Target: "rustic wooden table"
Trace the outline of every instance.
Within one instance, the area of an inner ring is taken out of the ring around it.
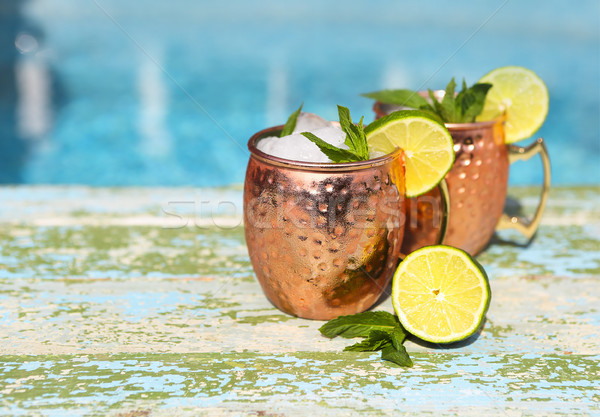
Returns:
[[[241,222],[241,189],[131,188],[0,187],[0,415],[106,415],[121,416],[252,415],[258,416],[383,415],[600,415],[600,187],[554,187],[539,234],[528,247],[508,243],[514,236],[504,233],[478,258],[490,275],[493,298],[482,333],[464,343],[443,347],[409,341],[405,344],[416,365],[408,370],[380,361],[379,354],[341,352],[348,341],[322,338],[317,329],[323,323],[294,318],[277,311],[264,297],[249,264]],[[512,188],[511,195],[529,212],[536,203],[537,188]],[[376,309],[393,311],[389,298]]]

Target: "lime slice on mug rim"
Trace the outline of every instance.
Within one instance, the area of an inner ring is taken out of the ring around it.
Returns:
[[[481,78],[478,82],[493,84],[487,95],[482,112],[477,118],[478,121],[488,121],[505,114],[505,142],[508,144],[531,137],[543,124],[547,116],[549,105],[549,96],[547,87],[538,75],[526,68],[517,66],[505,66],[493,70]]]
[[[371,152],[380,152],[387,154],[399,147],[404,150],[405,160],[406,193],[407,197],[416,197],[434,188],[445,176],[452,167],[454,160],[453,140],[445,126],[425,113],[417,110],[405,110],[391,113],[369,124],[365,129],[368,145]]]

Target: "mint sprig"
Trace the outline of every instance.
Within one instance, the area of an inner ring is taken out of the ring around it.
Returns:
[[[388,89],[379,91],[361,94],[361,96],[369,98],[385,103],[418,109],[429,106],[429,102],[415,91],[407,89]]]
[[[361,341],[349,346],[344,347],[344,351],[375,351],[380,350],[392,343],[390,337],[390,333],[382,330],[371,330],[366,338]]]
[[[300,107],[290,115],[283,128],[281,132],[280,137],[291,135],[296,127],[297,119],[302,109],[303,105],[303,102]]]
[[[363,94],[362,96],[374,99],[381,102],[419,109],[434,115],[445,123],[463,123],[474,122],[477,116],[482,112],[486,96],[492,85],[488,83],[477,83],[468,88],[464,79],[461,91],[457,94],[455,94],[456,83],[453,77],[446,87],[444,96],[442,100],[438,101],[432,90],[428,90],[430,101],[426,100],[415,91],[405,89],[387,90]]]
[[[360,160],[355,153],[349,150],[339,148],[321,139],[312,133],[308,132],[302,132],[302,136],[303,135],[317,145],[322,152],[331,160],[337,163],[350,162]]]
[[[369,154],[366,136],[364,129],[363,123],[364,115],[356,126],[352,121],[349,110],[348,108],[337,105],[338,110],[339,120],[341,128],[346,134],[345,144],[349,147],[349,149],[353,152],[361,159],[358,160],[369,160]]]
[[[413,365],[412,361],[410,358],[403,345],[401,345],[399,349],[391,346],[387,346],[382,349],[382,359],[385,360],[390,361],[404,367],[412,367]]]
[[[374,312],[367,312],[346,316],[341,316],[335,319],[330,320],[318,330],[325,336],[331,338],[338,336],[346,338],[367,337],[371,330],[381,330],[390,333],[399,323],[396,317],[389,313],[382,311],[376,311]]]
[[[357,126],[353,123],[348,108],[338,105],[338,111],[340,126],[343,132],[346,133],[345,143],[349,149],[342,149],[328,143],[309,132],[301,132],[305,137],[317,145],[322,152],[331,160],[336,163],[360,161],[369,159],[369,154],[366,136],[364,129],[362,116]]]
[[[396,316],[386,312],[378,311],[376,312],[366,312],[345,316],[341,316],[328,322],[318,330],[325,336],[331,338],[338,336],[347,338],[364,337],[362,341],[346,347],[343,351],[359,351],[363,352],[382,351],[382,359],[395,363],[401,366],[410,367],[414,364],[405,349],[403,343],[406,338],[406,333]]]

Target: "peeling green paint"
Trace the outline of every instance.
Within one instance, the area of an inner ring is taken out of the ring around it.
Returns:
[[[35,192],[31,192],[31,206],[41,213],[15,221],[0,214],[0,415],[80,415],[145,416],[248,415],[252,416],[359,415],[561,415],[600,414],[600,386],[597,287],[600,276],[600,187],[554,187],[541,228],[530,245],[515,245],[510,234],[502,233],[478,258],[489,273],[493,295],[483,332],[466,341],[448,346],[425,344],[411,337],[405,344],[416,365],[409,370],[381,361],[378,354],[341,351],[351,341],[322,338],[317,329],[323,322],[304,320],[281,313],[266,300],[252,271],[245,246],[243,228],[196,227],[167,228],[155,219],[162,207],[143,199],[154,191],[135,189],[137,201],[122,209],[120,203],[131,191],[86,189],[85,196],[104,192],[102,200],[113,198],[116,210],[96,208],[99,198],[77,200],[61,208],[35,202]],[[526,214],[535,208],[538,187],[513,187],[510,192]],[[385,300],[376,308],[392,311],[390,300]],[[240,187],[220,190],[235,194],[241,202]],[[59,202],[63,187],[49,188]]]
[[[237,319],[237,323],[250,324],[255,325],[263,323],[280,323],[295,319],[293,317],[288,315],[278,314],[270,314],[268,315],[245,316],[242,318]]]
[[[30,271],[36,275],[77,277],[84,276],[91,270],[113,274],[117,271],[120,276],[135,273],[139,275],[157,273],[175,275],[202,275],[219,274],[225,271],[253,279],[242,229],[203,228],[165,229],[147,226],[110,226],[106,227],[86,226],[33,227],[21,225],[7,231],[0,231],[0,268],[15,274]],[[139,245],[155,249],[151,251],[142,250]],[[30,237],[23,242],[23,235]]]
[[[558,400],[589,401],[596,395],[590,388],[600,375],[597,356],[575,355],[549,355],[543,358],[528,358],[524,355],[506,355],[501,358],[491,358],[480,355],[458,357],[454,354],[434,354],[412,353],[416,366],[411,369],[392,368],[386,365],[374,367],[375,358],[373,354],[349,352],[298,352],[294,354],[279,355],[240,352],[173,355],[163,354],[71,355],[1,356],[0,376],[4,383],[0,399],[23,406],[42,398],[61,399],[62,406],[75,405],[77,398],[84,400],[94,399],[95,405],[112,409],[122,407],[141,398],[158,403],[169,398],[221,397],[229,393],[244,393],[248,401],[264,400],[284,386],[286,394],[299,396],[317,393],[322,396],[335,395],[345,397],[374,390],[373,399],[388,395],[412,396],[412,392],[398,391],[404,386],[411,386],[412,390],[436,384],[452,384],[455,379],[466,378],[473,388],[480,390],[490,389],[501,394],[508,390],[517,390],[522,401],[557,401],[553,397],[541,394],[539,387],[543,386],[559,396]],[[142,386],[135,381],[150,380],[157,379],[154,384]]]
[[[509,325],[503,326],[495,325],[488,320],[485,325],[484,331],[490,334],[495,337],[504,337],[513,334],[514,330],[513,326]]]

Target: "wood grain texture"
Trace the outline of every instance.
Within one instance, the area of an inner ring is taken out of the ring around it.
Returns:
[[[483,331],[465,342],[448,346],[431,345],[411,339],[405,344],[416,366],[407,370],[379,360],[379,354],[341,352],[348,341],[321,337],[317,329],[323,322],[298,319],[281,313],[266,300],[252,272],[244,242],[239,187],[212,189],[161,188],[102,189],[79,187],[1,187],[0,196],[0,415],[111,415],[115,416],[224,415],[286,416],[327,415],[596,415],[600,414],[600,286],[600,187],[553,188],[540,231],[527,247],[513,234],[503,231],[478,258],[490,275],[493,297]],[[512,188],[507,210],[531,212],[536,204],[537,188]],[[392,311],[391,300],[385,299],[376,309]]]

